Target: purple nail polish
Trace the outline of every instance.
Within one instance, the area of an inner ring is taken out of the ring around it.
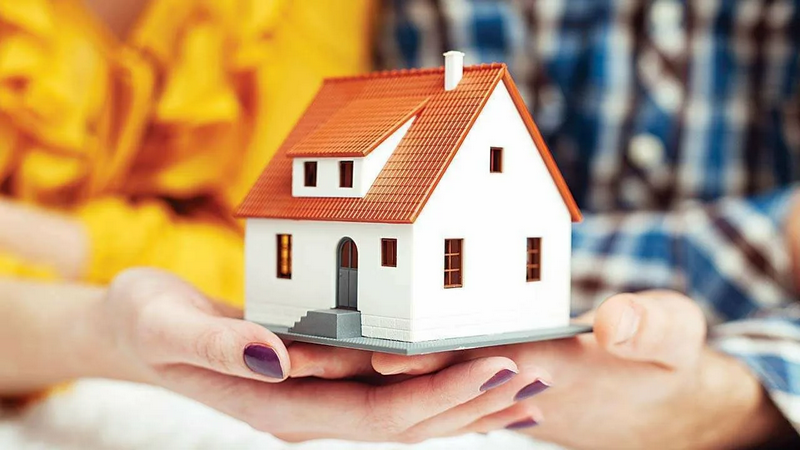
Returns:
[[[531,418],[512,423],[504,427],[509,430],[514,430],[528,428],[538,425],[538,422]]]
[[[483,392],[500,386],[504,384],[513,378],[518,373],[508,369],[504,369],[498,372],[487,381],[480,387],[480,391]]]
[[[514,400],[519,401],[533,396],[537,394],[542,392],[550,387],[550,386],[540,380],[537,380],[532,383],[524,387],[515,395]]]
[[[254,372],[267,377],[278,379],[282,379],[284,376],[279,358],[275,350],[268,346],[260,344],[248,344],[244,351],[244,360],[246,365]]]

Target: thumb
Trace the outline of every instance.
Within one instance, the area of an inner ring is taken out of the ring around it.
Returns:
[[[596,313],[594,327],[594,334],[600,346],[610,353],[627,360],[649,362],[664,366],[671,369],[690,367],[696,364],[705,342],[706,324],[702,311],[694,301],[679,293],[667,291],[646,291],[635,294],[621,294],[613,296],[601,304]]]
[[[259,325],[224,316],[235,312],[225,311],[188,283],[169,273],[149,268],[128,269],[119,275],[109,284],[107,304],[112,318],[120,318],[123,331],[140,357],[149,365],[163,365],[186,364],[225,374],[265,381],[279,381],[289,374],[290,367],[288,354],[284,345],[277,336]]]

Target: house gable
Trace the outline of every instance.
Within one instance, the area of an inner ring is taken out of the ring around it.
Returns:
[[[413,340],[443,339],[454,335],[489,334],[511,329],[527,329],[556,324],[565,325],[569,316],[570,262],[571,215],[540,153],[516,107],[505,84],[498,84],[413,226],[414,234],[414,292],[412,296],[412,316],[414,323],[409,331]],[[447,289],[447,240],[460,239],[458,259],[460,287]],[[528,238],[540,239],[541,247],[540,275],[536,281],[526,277]],[[491,172],[492,148],[502,149],[502,163],[499,171]],[[491,297],[501,292],[503,297]]]

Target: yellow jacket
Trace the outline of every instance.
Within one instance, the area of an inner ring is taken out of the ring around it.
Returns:
[[[54,208],[76,215],[85,223],[91,239],[91,260],[85,270],[85,281],[104,283],[125,267],[143,265],[165,268],[189,280],[210,295],[241,305],[243,268],[241,229],[229,216],[308,103],[323,77],[367,71],[369,63],[370,8],[367,0],[153,0],[126,41],[119,42],[76,0],[0,1],[0,192],[19,201]],[[48,268],[34,266],[0,250],[0,275],[46,276]]]

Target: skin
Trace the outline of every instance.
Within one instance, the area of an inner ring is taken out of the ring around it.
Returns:
[[[671,448],[745,448],[764,444],[771,440],[791,439],[795,433],[768,398],[756,378],[736,360],[713,350],[704,344],[706,325],[702,313],[693,301],[677,292],[654,291],[638,294],[623,294],[610,298],[600,306],[593,318],[595,332],[572,339],[409,357],[376,353],[372,355],[346,350],[337,350],[337,363],[330,366],[331,356],[317,345],[293,345],[294,376],[302,376],[306,373],[335,377],[355,375],[347,370],[369,364],[382,374],[427,374],[477,358],[504,356],[516,361],[521,375],[531,373],[546,380],[552,387],[507,409],[474,422],[467,430],[479,431],[488,423],[515,423],[522,410],[534,404],[539,408],[538,426],[522,430],[534,437],[570,447],[591,449],[662,448],[667,442]],[[474,400],[447,414],[468,414],[469,409],[481,407]]]
[[[790,249],[790,254],[794,276],[794,279],[797,292],[800,292],[800,193],[795,195],[792,208],[787,220],[785,231]]]
[[[675,448],[725,448],[753,446],[794,433],[764,393],[756,378],[735,360],[705,347],[703,317],[692,301],[676,293],[660,292],[616,296],[603,303],[594,318],[595,333],[574,339],[408,358],[294,344],[287,349],[272,333],[237,319],[178,279],[158,271],[139,269],[123,273],[106,289],[65,283],[45,285],[0,279],[0,395],[22,394],[76,377],[97,376],[155,384],[196,399],[286,440],[295,441],[324,437],[377,441],[416,442],[430,437],[491,430],[530,419],[541,424],[526,431],[533,436],[578,448],[656,448],[666,443]],[[0,250],[53,267],[68,280],[78,278],[88,256],[87,237],[77,221],[0,201]],[[117,37],[126,35],[146,2],[134,0],[84,1]],[[270,346],[278,353],[283,371],[297,377],[280,383],[251,372],[242,361],[243,348],[253,341]],[[796,275],[800,272],[800,200],[786,225]],[[539,378],[555,386],[529,399],[515,401],[513,396]],[[485,393],[479,389],[487,380],[506,369],[520,372],[512,380]],[[363,381],[337,380],[359,376]],[[376,379],[376,372],[390,377]]]
[[[478,420],[515,404],[503,386],[482,392],[483,385],[498,373],[517,372],[517,367],[509,358],[492,356],[454,364],[434,374],[374,383],[342,380],[298,379],[287,380],[268,378],[251,371],[243,360],[243,350],[254,342],[275,349],[285,375],[292,371],[287,350],[277,337],[260,326],[236,318],[176,277],[153,269],[134,269],[121,273],[107,289],[70,284],[38,284],[0,278],[0,396],[24,394],[69,379],[81,377],[103,377],[158,385],[199,401],[285,440],[296,441],[325,437],[369,441],[418,441],[444,434],[460,434]],[[483,408],[453,414],[461,405],[478,400]],[[533,406],[520,410],[520,417],[537,413]],[[528,374],[520,379],[532,381]]]
[[[12,280],[0,280],[0,395],[25,393],[77,377],[104,377],[156,384],[198,400],[282,438],[294,441],[325,437],[361,440],[410,442],[473,431],[485,432],[532,419],[541,425],[521,432],[577,448],[598,448],[597,441],[615,448],[654,446],[668,442],[684,448],[738,447],[794,434],[792,430],[766,396],[755,377],[737,361],[703,346],[705,325],[696,305],[679,294],[661,292],[613,297],[603,304],[594,317],[595,333],[568,340],[406,358],[293,343],[287,349],[274,335],[252,324],[231,318],[241,313],[224,310],[176,278],[157,271],[138,269],[121,274],[108,289],[63,283],[42,285]],[[78,273],[87,240],[83,229],[70,218],[0,200],[0,249],[57,267],[63,274]],[[294,377],[278,385],[250,371],[242,362],[242,350],[253,341],[275,348],[284,372]],[[634,309],[639,320],[634,337],[621,344],[614,343],[626,303]],[[800,203],[795,202],[787,226],[789,245],[798,261]],[[539,378],[554,387],[528,400],[514,401],[515,394]],[[480,386],[504,368],[520,373],[503,385],[481,395]]]

